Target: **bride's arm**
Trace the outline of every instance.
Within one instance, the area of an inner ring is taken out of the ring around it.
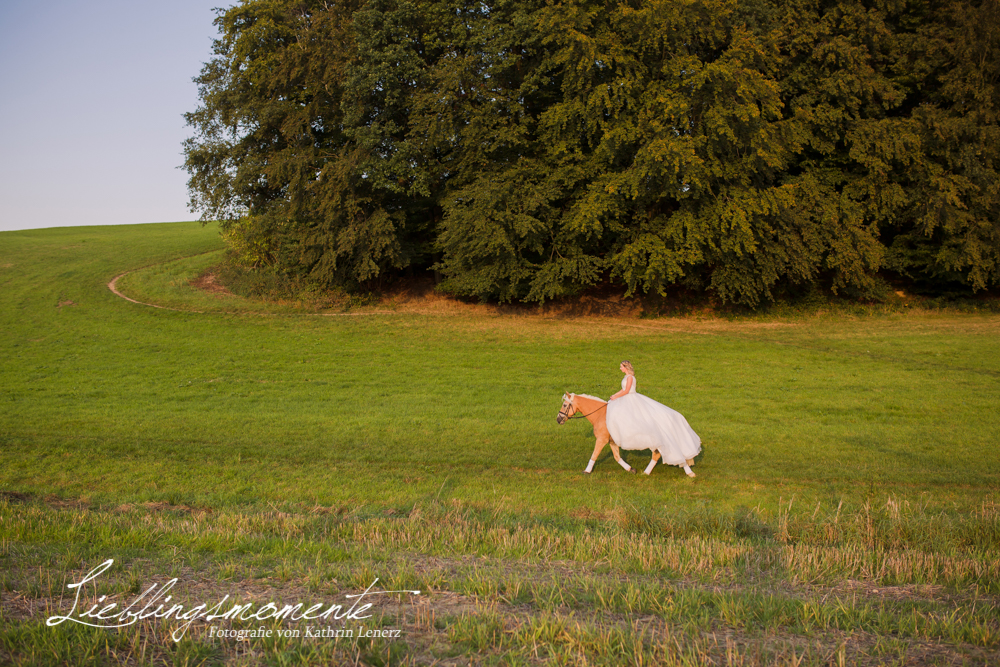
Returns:
[[[627,394],[630,390],[634,381],[633,376],[627,376],[626,384],[624,388],[610,397],[609,402]]]

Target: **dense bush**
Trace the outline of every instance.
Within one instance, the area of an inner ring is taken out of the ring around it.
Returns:
[[[187,117],[196,134],[184,145],[193,207],[207,219],[222,219],[235,246],[248,262],[331,286],[371,286],[408,268],[435,268],[443,277],[442,290],[488,299],[544,301],[611,279],[633,292],[661,292],[675,284],[713,292],[726,301],[756,306],[782,285],[813,284],[849,296],[871,297],[884,289],[879,270],[926,284],[982,289],[1000,283],[1000,8],[996,0],[943,2],[912,0],[634,0],[626,2],[515,0],[475,3],[446,0],[349,0],[346,5],[314,0],[248,0],[219,14],[215,56],[198,77],[203,105]]]

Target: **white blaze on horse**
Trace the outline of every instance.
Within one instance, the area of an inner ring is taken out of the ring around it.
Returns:
[[[650,448],[648,446],[620,447],[612,438],[607,423],[607,411],[608,403],[600,398],[584,394],[564,393],[563,402],[557,417],[557,423],[561,425],[577,414],[585,418],[592,424],[595,437],[595,448],[584,472],[590,473],[605,445],[610,445],[615,459],[627,472],[636,472],[628,463],[621,458],[620,453],[621,448],[638,450]],[[649,475],[661,457],[661,453],[658,448],[653,448],[651,461],[643,472]],[[693,459],[688,459],[682,464],[686,473],[691,477],[695,476],[690,467],[693,463]]]

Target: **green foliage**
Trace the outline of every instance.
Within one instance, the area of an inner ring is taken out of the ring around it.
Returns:
[[[333,5],[315,0],[248,0],[219,14],[216,57],[199,76],[203,106],[187,116],[197,135],[185,144],[193,207],[226,224],[236,242],[263,243],[270,266],[328,285],[374,285],[406,268],[436,268],[444,277],[441,290],[484,299],[546,301],[610,279],[634,293],[663,293],[674,284],[711,291],[724,301],[757,306],[786,286],[817,285],[842,295],[872,299],[886,292],[880,269],[922,284],[982,290],[1000,283],[1000,30],[996,1],[900,2],[893,0],[646,0],[619,4],[572,0],[556,4],[525,0],[467,3],[450,0],[381,0]]]

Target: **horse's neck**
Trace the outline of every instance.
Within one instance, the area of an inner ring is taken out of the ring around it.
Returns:
[[[577,396],[576,401],[579,408],[589,421],[595,425],[605,420],[605,411],[600,409],[608,405],[603,401]]]

